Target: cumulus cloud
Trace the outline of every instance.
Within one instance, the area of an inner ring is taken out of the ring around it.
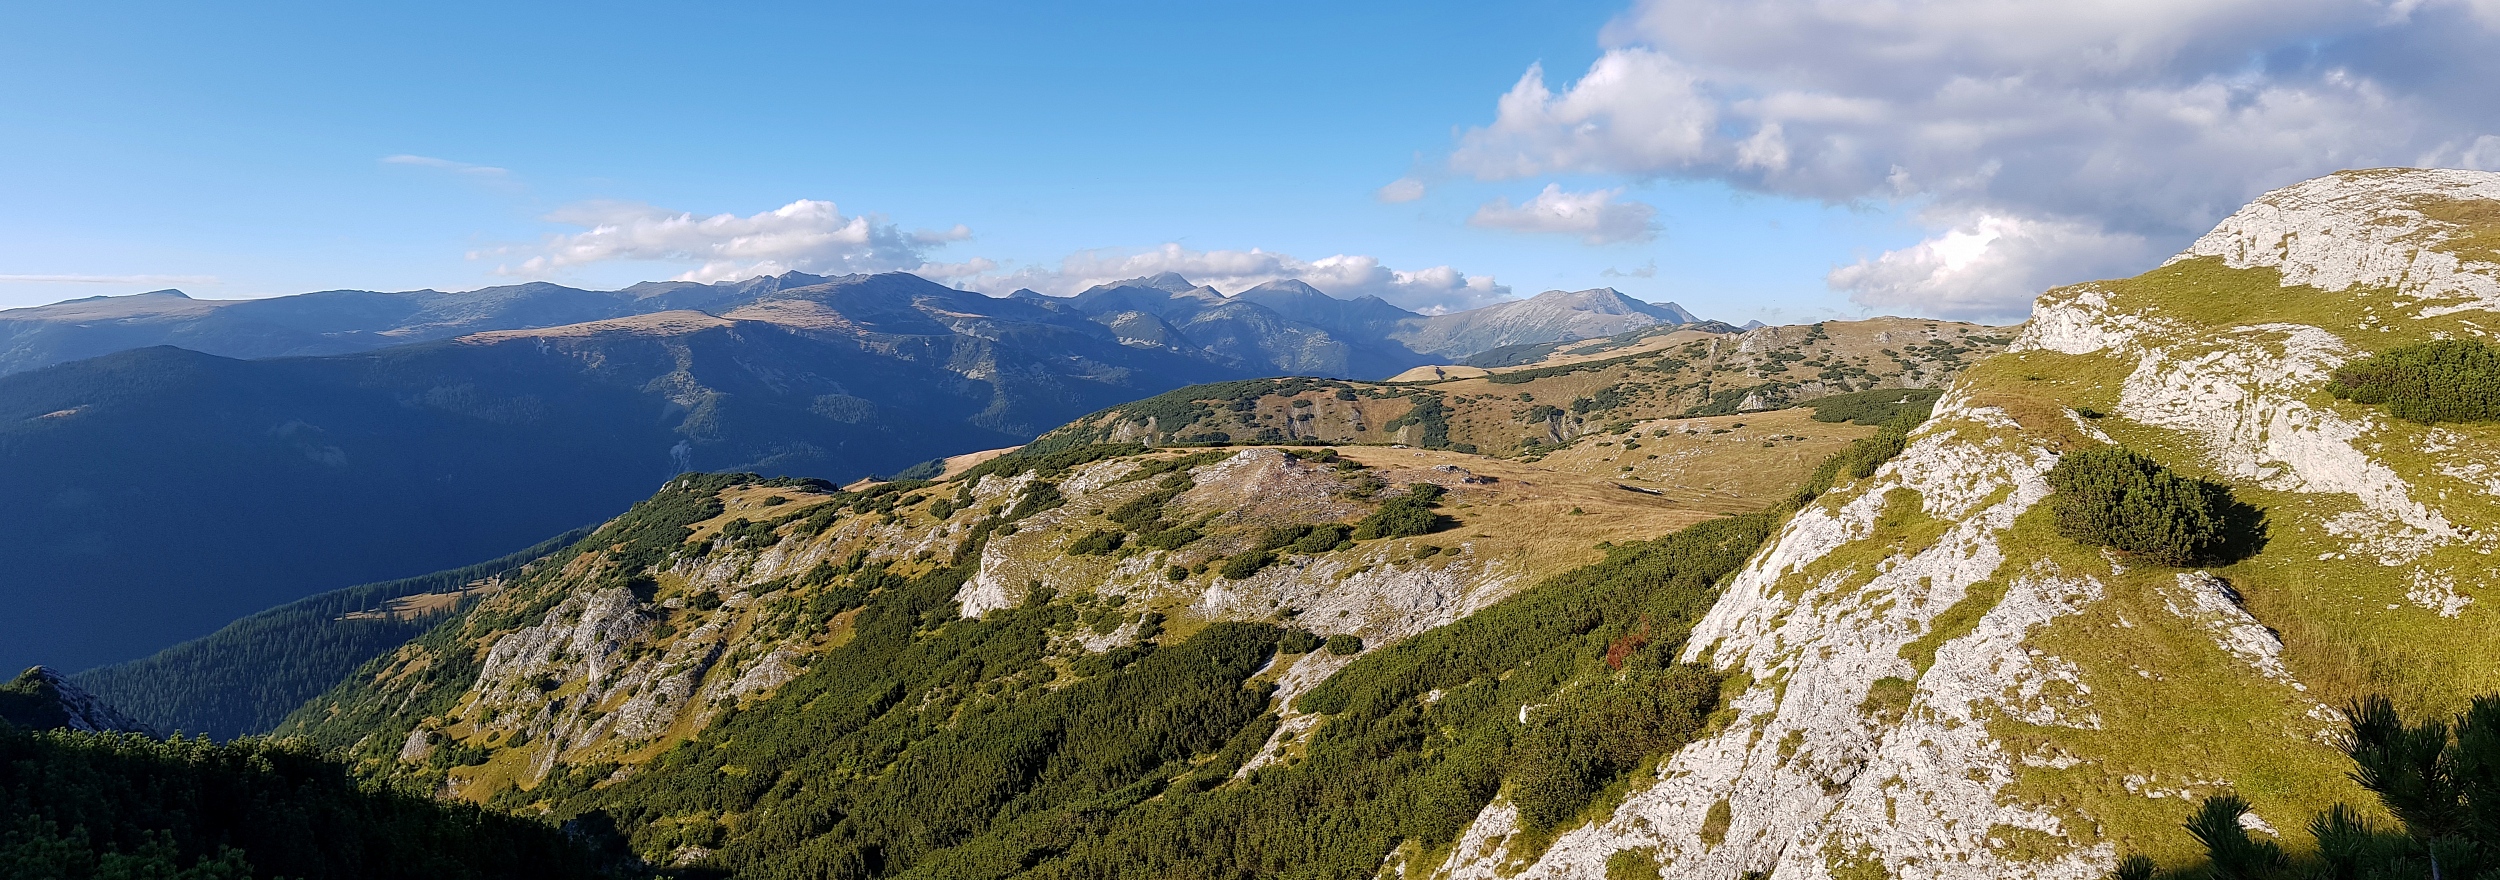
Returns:
[[[1654,207],[1634,200],[1617,201],[1623,191],[1618,188],[1575,193],[1565,191],[1557,184],[1549,184],[1535,198],[1515,206],[1503,197],[1482,206],[1469,218],[1468,225],[1523,232],[1564,234],[1579,237],[1585,244],[1596,245],[1635,241],[1647,241],[1655,238]]]
[[[1849,292],[1856,303],[1878,309],[1914,311],[1940,317],[1988,321],[2018,318],[2021,310],[2010,307],[2004,291],[2033,291],[2092,277],[2099,267],[2116,264],[2141,265],[2154,259],[2154,250],[2143,236],[2108,232],[2088,224],[1980,214],[1915,245],[1833,270],[1826,278],[1831,287]]]
[[[1169,243],[1145,251],[1091,250],[1069,255],[1057,267],[1033,266],[976,277],[952,279],[960,286],[999,295],[1021,287],[1052,295],[1069,295],[1097,285],[1171,271],[1229,294],[1269,281],[1297,279],[1333,296],[1350,299],[1372,294],[1401,307],[1430,314],[1477,307],[1510,298],[1510,289],[1489,276],[1468,276],[1446,265],[1411,271],[1392,269],[1370,255],[1338,255],[1307,261],[1285,254],[1257,249],[1200,251]]]
[[[1426,187],[1423,182],[1411,177],[1404,177],[1376,189],[1375,196],[1379,201],[1386,203],[1405,203],[1420,200],[1426,193]]]
[[[936,246],[969,238],[970,230],[961,225],[945,230],[904,231],[876,215],[845,216],[831,201],[799,200],[776,209],[742,217],[727,213],[703,217],[633,202],[591,202],[569,206],[547,215],[546,220],[583,228],[582,232],[550,236],[535,247],[491,252],[496,254],[524,251],[534,254],[516,266],[500,266],[498,273],[529,276],[544,275],[571,267],[614,261],[700,262],[698,267],[678,275],[675,280],[714,282],[796,271],[820,274],[924,270],[941,277],[967,276],[992,269],[996,265],[930,263],[926,256]]]
[[[1716,180],[1759,192],[1838,203],[1903,202],[1938,220],[1930,241],[1833,274],[1865,302],[1978,304],[2020,315],[2042,279],[2069,281],[2142,270],[2150,256],[2181,245],[2247,200],[2271,188],[2342,168],[2390,165],[2500,166],[2500,108],[2484,96],[2500,62],[2488,49],[2500,20],[2493,0],[2139,0],[2063,4],[2013,0],[1916,0],[1873,4],[1830,0],[1642,0],[1602,34],[1607,50],[1583,73],[1558,87],[1533,66],[1496,103],[1493,121],[1462,133],[1448,160],[1454,170],[1492,180],[1570,173]],[[2073,276],[2007,268],[2034,244],[2052,239],[2087,243],[2102,263],[2061,263]],[[1980,239],[1990,255],[1943,274],[1906,272]],[[2143,249],[2109,244],[2142,239]]]

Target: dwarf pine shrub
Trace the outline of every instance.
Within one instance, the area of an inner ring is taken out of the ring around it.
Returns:
[[[2222,556],[2232,542],[2233,520],[2244,517],[2243,507],[2233,500],[2226,485],[2179,475],[2152,459],[2117,446],[2101,446],[2068,453],[2046,475],[2054,493],[2049,500],[2059,533],[2075,541],[2111,548],[2173,566],[2193,565]]]
[[[2500,352],[2480,340],[2441,340],[2394,348],[2336,369],[2328,389],[2337,397],[2367,405],[2384,406],[2390,415],[2425,424],[2441,422],[2476,422],[2500,420]]]

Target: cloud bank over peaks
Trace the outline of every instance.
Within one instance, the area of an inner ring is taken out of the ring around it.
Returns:
[[[1515,206],[1503,197],[1481,206],[1467,221],[1472,226],[1535,233],[1555,233],[1575,236],[1590,245],[1652,240],[1656,237],[1655,208],[1635,200],[1617,200],[1624,191],[1618,188],[1579,193],[1566,192],[1557,184],[1550,184],[1533,199]]]
[[[2390,165],[2500,165],[2500,106],[2483,97],[2500,64],[2488,48],[2500,31],[2500,4],[2484,0],[2137,0],[2061,5],[2020,0],[1915,0],[1873,4],[1828,0],[1641,0],[1601,35],[1607,51],[1574,80],[1557,87],[1534,65],[1497,101],[1493,121],[1462,133],[1448,159],[1451,170],[1497,181],[1567,173],[1716,180],[1754,191],[1841,204],[1879,202],[1918,205],[1928,240],[1833,272],[1829,281],[1865,305],[1916,308],[1967,317],[2020,317],[2041,285],[2139,272],[2260,192],[2338,169]]]
[[[1486,275],[1468,276],[1446,265],[1411,271],[1388,268],[1376,257],[1342,254],[1310,261],[1266,250],[1192,250],[1173,243],[1146,250],[1086,250],[1065,257],[1056,265],[1013,266],[979,255],[948,263],[931,259],[934,250],[971,238],[967,227],[906,232],[878,215],[844,215],[833,202],[802,199],[773,210],[746,216],[724,213],[706,217],[634,202],[590,202],[564,207],[545,218],[581,231],[550,236],[536,244],[473,252],[472,259],[513,258],[519,262],[497,266],[498,274],[544,277],[572,268],[619,261],[698,263],[672,280],[710,283],[797,271],[816,275],[905,271],[961,288],[1000,296],[1023,287],[1064,296],[1101,284],[1173,271],[1230,293],[1274,280],[1299,279],[1340,299],[1374,295],[1399,306],[1426,313],[1468,309],[1510,298],[1510,289]],[[1620,211],[1622,204],[1604,204],[1611,195],[1597,193],[1602,209]]]
[[[1330,295],[1349,300],[1372,294],[1400,307],[1428,314],[1469,309],[1511,298],[1510,288],[1485,275],[1468,276],[1447,265],[1411,271],[1391,269],[1374,256],[1338,255],[1307,261],[1285,254],[1257,249],[1199,251],[1171,243],[1145,251],[1091,250],[1069,255],[1057,267],[1029,266],[1011,271],[953,280],[961,286],[997,295],[1026,287],[1046,294],[1069,295],[1100,284],[1171,272],[1230,293],[1270,281],[1298,279]]]
[[[498,266],[497,273],[540,277],[571,267],[617,261],[700,262],[698,267],[676,276],[675,280],[714,282],[796,271],[818,274],[926,270],[934,277],[955,277],[995,269],[996,263],[977,259],[963,264],[933,264],[926,259],[932,248],[971,237],[967,226],[906,232],[877,215],[845,216],[832,201],[801,199],[779,208],[743,217],[726,213],[703,217],[635,202],[588,202],[560,208],[544,219],[583,229],[578,233],[551,235],[536,246],[472,253],[473,258],[520,253],[532,254],[517,265]]]

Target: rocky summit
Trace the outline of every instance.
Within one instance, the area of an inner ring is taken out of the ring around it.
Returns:
[[[2335,398],[2336,370],[2390,348],[2439,339],[2484,339],[2500,305],[2500,264],[2484,242],[2500,228],[2500,174],[2382,169],[2338,174],[2266,194],[2151,273],[2048,291],[2008,354],[1983,361],[1957,381],[1902,453],[1873,476],[1801,510],[1731,582],[1681,654],[1743,680],[1724,729],[1679,751],[1618,807],[1531,853],[1518,852],[1515,817],[1488,809],[1440,872],[1459,877],[1596,877],[1617,851],[1647,852],[1678,877],[2102,877],[2124,853],[2189,864],[2202,852],[2179,825],[2194,799],[2229,789],[2250,801],[2241,823],[2297,849],[2307,820],[2333,803],[2374,804],[2337,747],[2351,700],[2385,692],[2414,712],[2452,711],[2499,684],[2489,608],[2474,593],[2494,576],[2492,529],[2500,515],[2500,436],[2484,425],[2421,425]],[[2244,558],[2180,569],[2077,544],[2058,535],[2044,502],[2060,455],[2096,444],[2120,444],[2229,485],[2266,511],[2263,547]]]

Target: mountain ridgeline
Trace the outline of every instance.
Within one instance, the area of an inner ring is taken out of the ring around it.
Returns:
[[[823,278],[794,274],[732,284],[663,283],[598,293],[535,283],[463,294],[332,292],[244,302],[200,302],[165,292],[0,312],[0,399],[0,494],[25,501],[0,510],[0,551],[14,566],[0,596],[21,612],[0,622],[0,664],[47,663],[73,669],[131,658],[205,632],[245,614],[323,590],[458,567],[612,515],[680,471],[744,471],[850,481],[942,455],[1016,445],[1081,414],[1188,384],[1290,372],[1397,371],[1424,359],[1381,332],[1455,317],[1390,316],[1375,302],[1316,301],[1273,285],[1256,296],[1227,298],[1167,280],[1107,287],[1075,298],[979,296],[902,274]],[[1258,299],[1340,327],[1347,335],[1281,316]],[[1556,339],[1581,331],[1561,319],[1541,331]]]
[[[1805,878],[2416,876],[2432,862],[2480,871],[2477,761],[2500,680],[2487,596],[2500,522],[2500,444],[2479,372],[2498,362],[2487,325],[2500,307],[2500,174],[2385,170],[2340,174],[2271,193],[2149,273],[2051,290],[2017,333],[1936,322],[1844,322],[1733,333],[1628,330],[1489,369],[1443,364],[1392,382],[1247,379],[1104,408],[1010,454],[938,475],[849,487],[756,475],[683,475],[582,542],[524,569],[295,712],[281,727],[376,779],[547,821],[605,820],[646,864],[695,876],[780,877]],[[2428,813],[2407,778],[2455,795]]]
[[[1963,323],[1881,318],[1733,332],[1701,328],[1660,328],[1572,345],[1526,365],[1488,369],[1426,367],[1384,383],[1302,378],[1238,381],[1189,387],[1094,413],[1035,441],[1042,449],[1096,442],[1391,444],[1537,458],[1588,435],[1625,433],[1634,425],[1664,419],[1692,419],[1785,409],[1842,394],[1885,403],[1911,396],[1932,401],[1937,390],[1974,361],[2002,350],[2012,337],[2003,329]]]
[[[2500,429],[2488,379],[2500,371],[2500,173],[2388,169],[2340,173],[2267,194],[2152,271],[2050,290],[2018,331],[1897,318],[1777,328],[1634,327],[1560,345],[1523,339],[1479,363],[1419,365],[1389,380],[1237,377],[1099,407],[1011,453],[848,486],[771,474],[680,474],[586,538],[503,575],[289,715],[277,733],[348,767],[373,790],[421,791],[517,834],[580,828],[567,860],[610,844],[608,866],[739,878],[1650,878],[2259,878],[2463,876],[2488,870],[2500,625],[2483,586],[2500,578]],[[1184,358],[1373,357],[1382,347],[1228,343],[1218,328],[1251,326],[1178,282],[1144,279],[1085,301],[1024,305],[1108,333],[1114,345]],[[16,833],[42,853],[97,853],[50,812]],[[59,760],[0,761],[11,802],[60,811],[24,768]],[[1310,320],[1413,327],[1371,306],[1311,303]],[[172,859],[242,859],[189,837]],[[147,844],[161,824],[124,827],[120,854]]]

